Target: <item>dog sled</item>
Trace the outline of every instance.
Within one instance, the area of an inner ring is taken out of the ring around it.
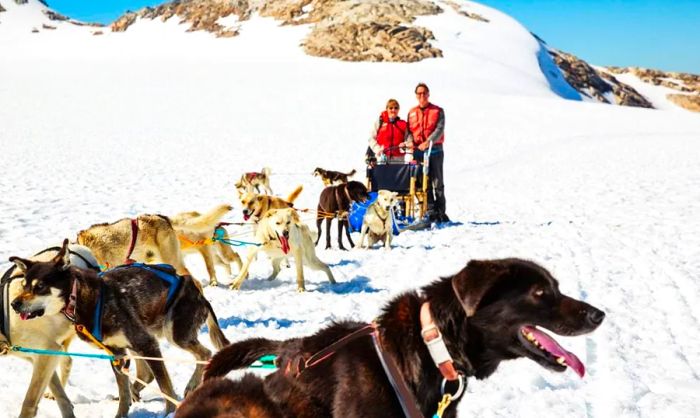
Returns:
[[[366,160],[367,166],[367,187],[370,192],[370,201],[363,203],[354,203],[349,215],[351,226],[355,231],[360,231],[362,220],[367,207],[376,199],[376,192],[383,189],[398,193],[397,203],[392,212],[394,223],[394,235],[403,230],[418,230],[430,228],[431,224],[428,218],[428,211],[429,159],[425,158],[425,164],[413,160],[409,162],[377,161],[375,157],[370,157]],[[429,155],[432,147],[432,143],[426,154]]]

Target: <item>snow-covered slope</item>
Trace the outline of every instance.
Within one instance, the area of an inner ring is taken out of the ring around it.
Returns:
[[[310,174],[315,167],[363,172],[363,156],[370,127],[389,96],[400,100],[403,116],[414,103],[413,86],[423,80],[431,87],[431,98],[446,109],[445,173],[449,216],[462,224],[432,231],[408,232],[397,237],[392,252],[319,250],[319,257],[330,264],[340,284],[331,288],[322,274],[307,272],[307,294],[296,294],[292,271],[284,270],[276,282],[264,281],[271,268],[261,256],[240,293],[221,288],[205,289],[230,340],[251,337],[288,338],[312,333],[333,319],[371,320],[391,296],[456,272],[471,258],[527,257],[544,265],[559,279],[563,291],[606,310],[608,316],[601,328],[589,336],[561,340],[587,364],[588,374],[581,380],[572,373],[554,374],[525,359],[504,363],[488,381],[471,383],[458,416],[579,417],[694,417],[700,409],[700,284],[700,226],[696,207],[700,199],[700,118],[693,114],[620,107],[564,100],[552,90],[537,61],[538,43],[517,22],[492,9],[468,2],[468,7],[491,20],[488,24],[460,17],[449,7],[440,15],[417,20],[432,30],[445,57],[412,63],[352,63],[307,56],[298,46],[310,29],[306,26],[279,26],[275,20],[256,17],[242,23],[239,37],[218,39],[207,33],[187,33],[174,21],[141,21],[125,32],[91,36],[92,28],[34,34],[5,26],[20,8],[0,0],[7,11],[0,14],[0,141],[4,161],[0,173],[0,260],[31,253],[91,225],[143,213],[173,214],[185,210],[206,210],[221,202],[237,203],[233,183],[242,172],[272,167],[272,189],[282,196],[301,183],[305,188],[296,206],[312,209],[323,185]],[[77,359],[67,389],[79,417],[112,417],[116,409],[116,386],[105,362]],[[30,365],[10,356],[0,358],[0,417],[17,415],[30,377]],[[132,407],[132,417],[155,417],[164,406],[156,393]],[[168,364],[177,390],[181,393],[192,369],[189,365]],[[58,417],[55,402],[42,400],[38,417]],[[197,277],[207,280],[199,257],[185,260]],[[165,344],[165,356],[181,358],[187,355]],[[72,351],[95,352],[89,345],[76,342]],[[228,220],[242,220],[237,208]]]

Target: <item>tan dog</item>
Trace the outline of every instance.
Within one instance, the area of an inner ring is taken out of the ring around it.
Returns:
[[[303,266],[306,265],[315,270],[321,270],[325,272],[330,282],[335,284],[335,280],[328,266],[316,257],[315,250],[315,238],[308,226],[301,222],[297,212],[292,208],[270,209],[258,223],[255,237],[260,246],[252,248],[241,271],[230,287],[238,290],[246,277],[251,263],[259,251],[263,251],[271,258],[273,271],[268,280],[274,280],[280,271],[280,263],[291,253],[295,261],[296,267],[298,292],[305,291]]]
[[[219,241],[211,241],[216,229],[222,219],[233,207],[229,205],[223,204],[204,214],[194,211],[180,213],[170,218],[173,226],[178,235],[181,249],[184,254],[191,253],[198,253],[203,257],[210,280],[210,285],[214,286],[218,285],[215,266],[220,265],[227,271],[228,277],[232,275],[230,264],[235,262],[240,270],[242,266],[242,261],[238,254],[232,250],[230,246]]]
[[[50,314],[19,314],[7,306],[9,339],[0,332],[0,355],[7,353],[11,344],[16,346],[47,350],[65,351],[75,335],[73,325],[61,312]],[[20,418],[30,418],[36,415],[39,402],[47,386],[55,398],[63,418],[74,418],[73,407],[63,388],[67,380],[71,367],[71,357],[38,355],[20,352],[11,352],[12,354],[32,362],[33,372],[21,409]],[[92,255],[89,248],[72,243],[69,247],[70,262],[76,266],[85,269],[92,268],[97,270],[97,261]],[[16,299],[22,292],[23,273],[14,266],[3,275],[2,283],[7,283],[7,304]],[[59,253],[61,247],[51,247],[30,258],[33,261],[49,261]],[[54,371],[60,366],[60,378]],[[0,290],[0,297],[4,296]]]
[[[183,257],[175,230],[168,217],[161,215],[141,215],[134,219],[122,219],[110,224],[105,223],[94,225],[89,228],[78,233],[77,242],[82,245],[88,247],[101,265],[108,268],[124,264],[128,259],[151,264],[156,263],[163,263],[172,265],[180,275],[190,275],[183,261]]]
[[[290,193],[286,199],[274,196],[257,194],[246,192],[241,194],[240,199],[243,215],[246,221],[251,220],[254,222],[258,222],[269,210],[274,209],[287,208],[292,207],[294,202],[300,194],[304,187],[300,185]]]
[[[368,207],[363,219],[361,230],[360,244],[360,248],[369,248],[379,241],[383,241],[385,250],[390,250],[393,232],[392,223],[393,222],[391,210],[396,201],[398,193],[385,190],[379,190],[377,200]],[[367,246],[363,245],[367,237]]]
[[[266,194],[271,195],[273,194],[269,184],[271,170],[267,167],[264,167],[261,172],[248,172],[243,174],[238,182],[235,183],[235,186],[239,192],[239,194],[248,193],[260,193],[260,188],[262,187]]]
[[[318,167],[313,172],[313,176],[320,176],[323,182],[324,186],[327,186],[339,184],[348,183],[348,178],[353,176],[356,172],[355,168],[348,173],[337,172],[339,171],[326,170]]]

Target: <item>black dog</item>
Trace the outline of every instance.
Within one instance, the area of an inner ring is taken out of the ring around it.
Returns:
[[[67,250],[68,240],[64,240],[62,248],[53,260],[46,262],[36,262],[16,257],[10,258],[24,274],[23,292],[11,304],[15,311],[33,316],[63,312],[88,331],[118,357],[125,355],[127,349],[140,356],[162,358],[156,335],[165,335],[172,343],[193,354],[197,360],[207,361],[212,353],[198,341],[198,331],[206,320],[212,342],[219,350],[229,344],[218,325],[215,314],[191,276],[176,276],[171,266],[137,265],[121,266],[105,272],[99,278],[95,271],[79,269],[70,265],[69,254]],[[146,360],[147,366],[140,361],[138,369],[138,377],[148,382],[155,378],[162,392],[174,399],[175,395],[167,370],[161,361]],[[118,417],[127,416],[132,396],[137,396],[142,386],[138,386],[131,392],[128,376],[118,367],[113,366],[120,397]],[[186,392],[193,390],[201,381],[203,366],[198,364],[186,388]],[[176,407],[168,401],[166,412],[172,412]],[[81,339],[92,342],[85,334],[77,333]]]
[[[347,173],[338,172],[338,171],[327,170],[317,167],[312,174],[315,176],[320,176],[325,186],[329,186],[338,183],[348,183],[348,178],[353,176],[357,172],[354,168],[351,172]]]
[[[553,371],[562,372],[569,366],[582,377],[585,368],[578,358],[564,349],[549,336],[536,327],[546,328],[557,334],[571,336],[589,333],[601,324],[606,314],[590,305],[560,293],[557,282],[548,271],[533,262],[517,259],[472,261],[456,275],[436,281],[417,292],[405,293],[390,301],[373,327],[382,350],[399,367],[396,373],[416,402],[416,416],[433,416],[440,401],[444,362],[437,368],[421,335],[422,328],[427,340],[436,341],[434,334],[441,335],[452,362],[452,372],[459,371],[465,375],[483,379],[494,373],[501,361],[526,357]],[[341,346],[334,344],[342,338],[366,328],[365,324],[341,321],[310,336],[283,341],[249,339],[227,347],[213,357],[205,373],[205,382],[195,393],[207,390],[211,378],[223,376],[232,369],[245,368],[264,354],[277,354],[278,371],[266,377],[263,386],[248,393],[247,408],[254,401],[262,407],[273,408],[274,413],[254,415],[259,418],[294,417],[405,417],[404,413],[370,338],[364,334]],[[235,393],[210,393],[211,398],[193,397],[202,409],[210,404],[231,405],[227,416],[236,416]],[[442,416],[452,418],[456,416],[455,400]],[[196,415],[178,414],[177,418],[190,418]],[[222,418],[224,414],[207,416]]]
[[[338,218],[338,242],[340,250],[345,250],[342,240],[343,227],[351,247],[355,247],[350,235],[348,216],[349,209],[352,201],[364,202],[368,199],[369,195],[366,187],[362,183],[355,181],[347,182],[349,183],[326,187],[321,193],[317,209],[317,228],[318,234],[315,246],[319,242],[322,232],[321,225],[324,218],[326,221],[326,249],[331,248],[330,228],[332,219]]]

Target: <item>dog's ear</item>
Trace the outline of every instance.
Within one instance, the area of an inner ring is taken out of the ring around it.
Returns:
[[[508,272],[508,268],[501,264],[495,261],[483,260],[471,260],[467,266],[454,276],[452,280],[452,285],[456,294],[466,311],[468,318],[474,315],[481,301],[488,291],[502,278],[506,276]]]
[[[59,269],[65,270],[70,267],[70,252],[68,246],[69,240],[65,239],[63,242],[62,247],[58,253],[53,259],[53,261]]]
[[[36,262],[26,259],[21,258],[19,257],[13,256],[9,258],[9,262],[13,262],[22,273],[26,273],[26,271]]]

